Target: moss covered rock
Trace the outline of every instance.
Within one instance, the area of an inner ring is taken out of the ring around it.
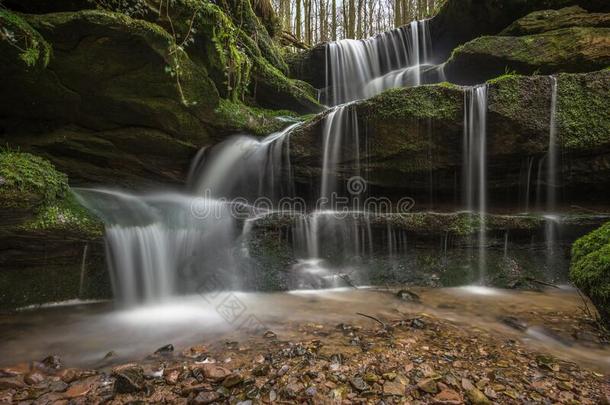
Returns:
[[[586,72],[602,69],[610,64],[610,28],[572,27],[531,35],[517,37],[505,36],[490,36],[478,38],[455,49],[444,69],[448,80],[452,82],[466,84],[480,83],[509,71],[524,74],[551,74],[561,72]]]
[[[485,0],[479,1],[447,0],[438,14],[430,20],[430,32],[434,54],[439,58],[437,62],[441,62],[447,58],[455,47],[483,35],[493,35],[497,34],[516,20],[533,12],[541,10],[559,9],[571,6],[579,6],[589,11],[602,12],[610,12],[610,4],[604,0]]]
[[[24,218],[31,215],[39,207],[51,204],[66,195],[68,189],[67,178],[64,174],[57,172],[53,166],[47,161],[31,154],[8,151],[1,151],[0,156],[0,206],[2,210],[1,218],[3,225],[22,222]]]
[[[608,326],[610,326],[610,223],[606,223],[602,227],[579,239],[575,242],[572,248],[572,261],[571,265],[570,276],[575,285],[586,295],[589,297],[597,309],[602,321]]]
[[[216,89],[203,68],[193,63],[184,52],[170,53],[171,37],[158,26],[117,13],[89,10],[78,12],[27,16],[28,24],[54,48],[48,66],[24,67],[18,54],[3,51],[0,56],[0,72],[11,79],[0,82],[0,92],[11,96],[0,99],[2,142],[46,155],[76,180],[91,182],[102,179],[130,184],[143,181],[176,181],[197,149],[196,145],[208,143],[219,99]],[[166,166],[157,165],[160,154]],[[124,169],[134,167],[135,174]],[[153,150],[149,156],[143,152]],[[0,46],[7,46],[3,40]]]
[[[103,224],[77,202],[69,188],[67,175],[57,171],[49,161],[30,154],[12,151],[0,151],[0,269],[0,305],[1,309],[68,299],[107,296],[109,285],[104,263]]]
[[[610,27],[610,14],[606,13],[590,13],[586,10],[578,6],[564,8],[557,10],[547,10],[537,11],[519,19],[503,30],[499,35],[504,36],[516,36],[538,34],[563,28],[574,27]]]
[[[461,204],[464,127],[464,88],[446,83],[388,91],[368,100],[355,103],[350,106],[357,113],[360,142],[360,167],[371,194],[382,193],[387,196],[411,196],[423,207],[433,202],[441,206]],[[535,192],[536,178],[546,178],[544,157],[548,149],[551,111],[552,79],[547,76],[505,75],[488,83],[487,126],[488,188],[492,203],[510,203],[520,207],[519,196],[525,192],[528,171],[531,185],[530,198]],[[565,198],[591,205],[590,196],[607,196],[610,174],[610,140],[608,99],[610,80],[610,71],[605,70],[584,74],[562,74],[557,76],[557,106],[556,117],[557,137],[562,151],[561,172],[561,188]],[[322,135],[327,113],[323,113],[296,130],[291,139],[292,167],[297,180],[309,189],[317,190],[322,167]],[[346,180],[356,171],[355,162],[347,159],[334,169],[339,179]]]

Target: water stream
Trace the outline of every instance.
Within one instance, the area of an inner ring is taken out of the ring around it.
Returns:
[[[485,280],[486,254],[487,245],[486,236],[487,190],[487,84],[466,89],[464,99],[464,127],[463,150],[463,194],[465,207],[467,211],[478,215],[478,265],[479,279],[482,284]]]

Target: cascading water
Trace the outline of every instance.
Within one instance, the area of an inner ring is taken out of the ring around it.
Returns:
[[[487,206],[487,181],[486,177],[487,169],[486,145],[487,113],[487,84],[466,89],[464,95],[464,127],[463,150],[463,196],[466,209],[472,213],[478,213],[479,228],[478,233],[478,265],[480,282],[484,282],[486,262],[486,223],[485,225]]]
[[[557,181],[557,166],[558,166],[556,117],[557,109],[557,78],[550,75],[551,87],[550,123],[549,126],[549,141],[547,157],[546,199],[545,234],[547,253],[547,265],[552,267],[552,262],[556,236],[557,218],[555,214],[557,201],[556,193]]]
[[[336,107],[325,117],[322,136],[323,147],[322,162],[322,169],[320,185],[321,208],[325,209],[329,207],[336,198],[348,194],[339,188],[339,179],[340,175],[347,177],[361,176],[360,157],[360,139],[357,112],[349,103]]]
[[[415,86],[421,84],[421,72],[423,65],[429,63],[431,44],[427,20],[412,22],[407,26],[383,33],[365,40],[354,40],[348,39],[329,43],[327,47],[326,86],[326,102],[331,105],[336,105],[360,99],[372,97],[387,89],[406,85]]]
[[[215,200],[198,198],[183,194],[167,193],[139,196],[107,190],[78,189],[79,200],[105,222],[106,230],[107,258],[115,296],[120,303],[128,306],[146,302],[161,301],[178,294],[193,293],[203,287],[207,277],[214,272],[215,277],[221,277],[225,288],[238,288],[239,278],[235,273],[237,257],[232,247],[239,233],[237,222],[230,213],[230,207],[225,203]]]
[[[290,152],[290,133],[301,124],[297,122],[290,125],[283,130],[272,134],[261,140],[245,136],[236,137],[223,142],[209,150],[209,158],[200,156],[194,161],[190,180],[191,186],[197,195],[227,199],[239,197],[251,202],[257,198],[264,197],[276,201],[285,196],[291,196],[294,190],[289,156]]]
[[[261,140],[243,136],[232,138],[208,150],[202,149],[194,159],[189,175],[189,193],[163,193],[140,196],[108,190],[81,189],[77,192],[81,202],[100,217],[106,225],[107,256],[115,296],[120,303],[127,305],[163,300],[176,295],[195,292],[205,286],[206,277],[212,275],[222,284],[213,288],[239,288],[241,251],[236,248],[242,235],[240,215],[260,215],[260,208],[248,205],[249,200],[265,196],[273,201],[292,193],[292,179],[289,159],[289,133],[300,124],[296,123]]]

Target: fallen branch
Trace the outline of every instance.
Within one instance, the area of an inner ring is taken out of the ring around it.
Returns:
[[[525,277],[525,280],[542,285],[549,286],[547,287],[552,287],[558,289],[560,289],[560,287],[554,284],[550,283],[535,279],[531,277]]]
[[[383,328],[387,330],[388,328],[386,324],[377,318],[373,317],[373,316],[357,312],[356,314],[370,319],[375,321],[382,325]]]
[[[295,36],[291,33],[286,31],[282,31],[279,36],[279,40],[282,45],[288,46],[292,46],[299,49],[303,50],[307,50],[311,47],[307,44],[301,41]]]

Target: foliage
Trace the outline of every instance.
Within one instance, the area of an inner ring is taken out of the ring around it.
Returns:
[[[57,171],[51,163],[44,159],[30,154],[13,151],[6,149],[0,152],[0,197],[5,205],[10,202],[13,206],[29,205],[28,201],[19,201],[18,198],[27,198],[38,199],[49,205],[65,195],[68,190],[67,176]]]
[[[293,112],[284,110],[269,110],[251,107],[245,105],[239,102],[232,102],[228,100],[221,99],[219,106],[216,110],[219,120],[230,131],[241,130],[246,131],[258,136],[263,136],[280,130],[287,125],[286,121],[280,119],[280,117],[287,117],[296,118]]]
[[[46,67],[50,61],[51,53],[51,47],[42,37],[39,33],[35,30],[21,17],[3,8],[0,3],[0,42],[8,45],[12,48],[19,52],[19,57],[27,66],[32,67],[39,65]]]
[[[82,236],[90,238],[102,237],[103,233],[103,225],[97,218],[93,217],[88,210],[78,203],[74,195],[70,192],[66,197],[59,201],[42,208],[34,219],[23,226],[25,230],[41,231],[60,230],[76,232]]]
[[[570,272],[570,276],[575,285],[585,293],[591,300],[598,310],[602,319],[606,324],[610,324],[610,221],[598,229],[579,239],[573,244],[572,251],[572,260]]]

